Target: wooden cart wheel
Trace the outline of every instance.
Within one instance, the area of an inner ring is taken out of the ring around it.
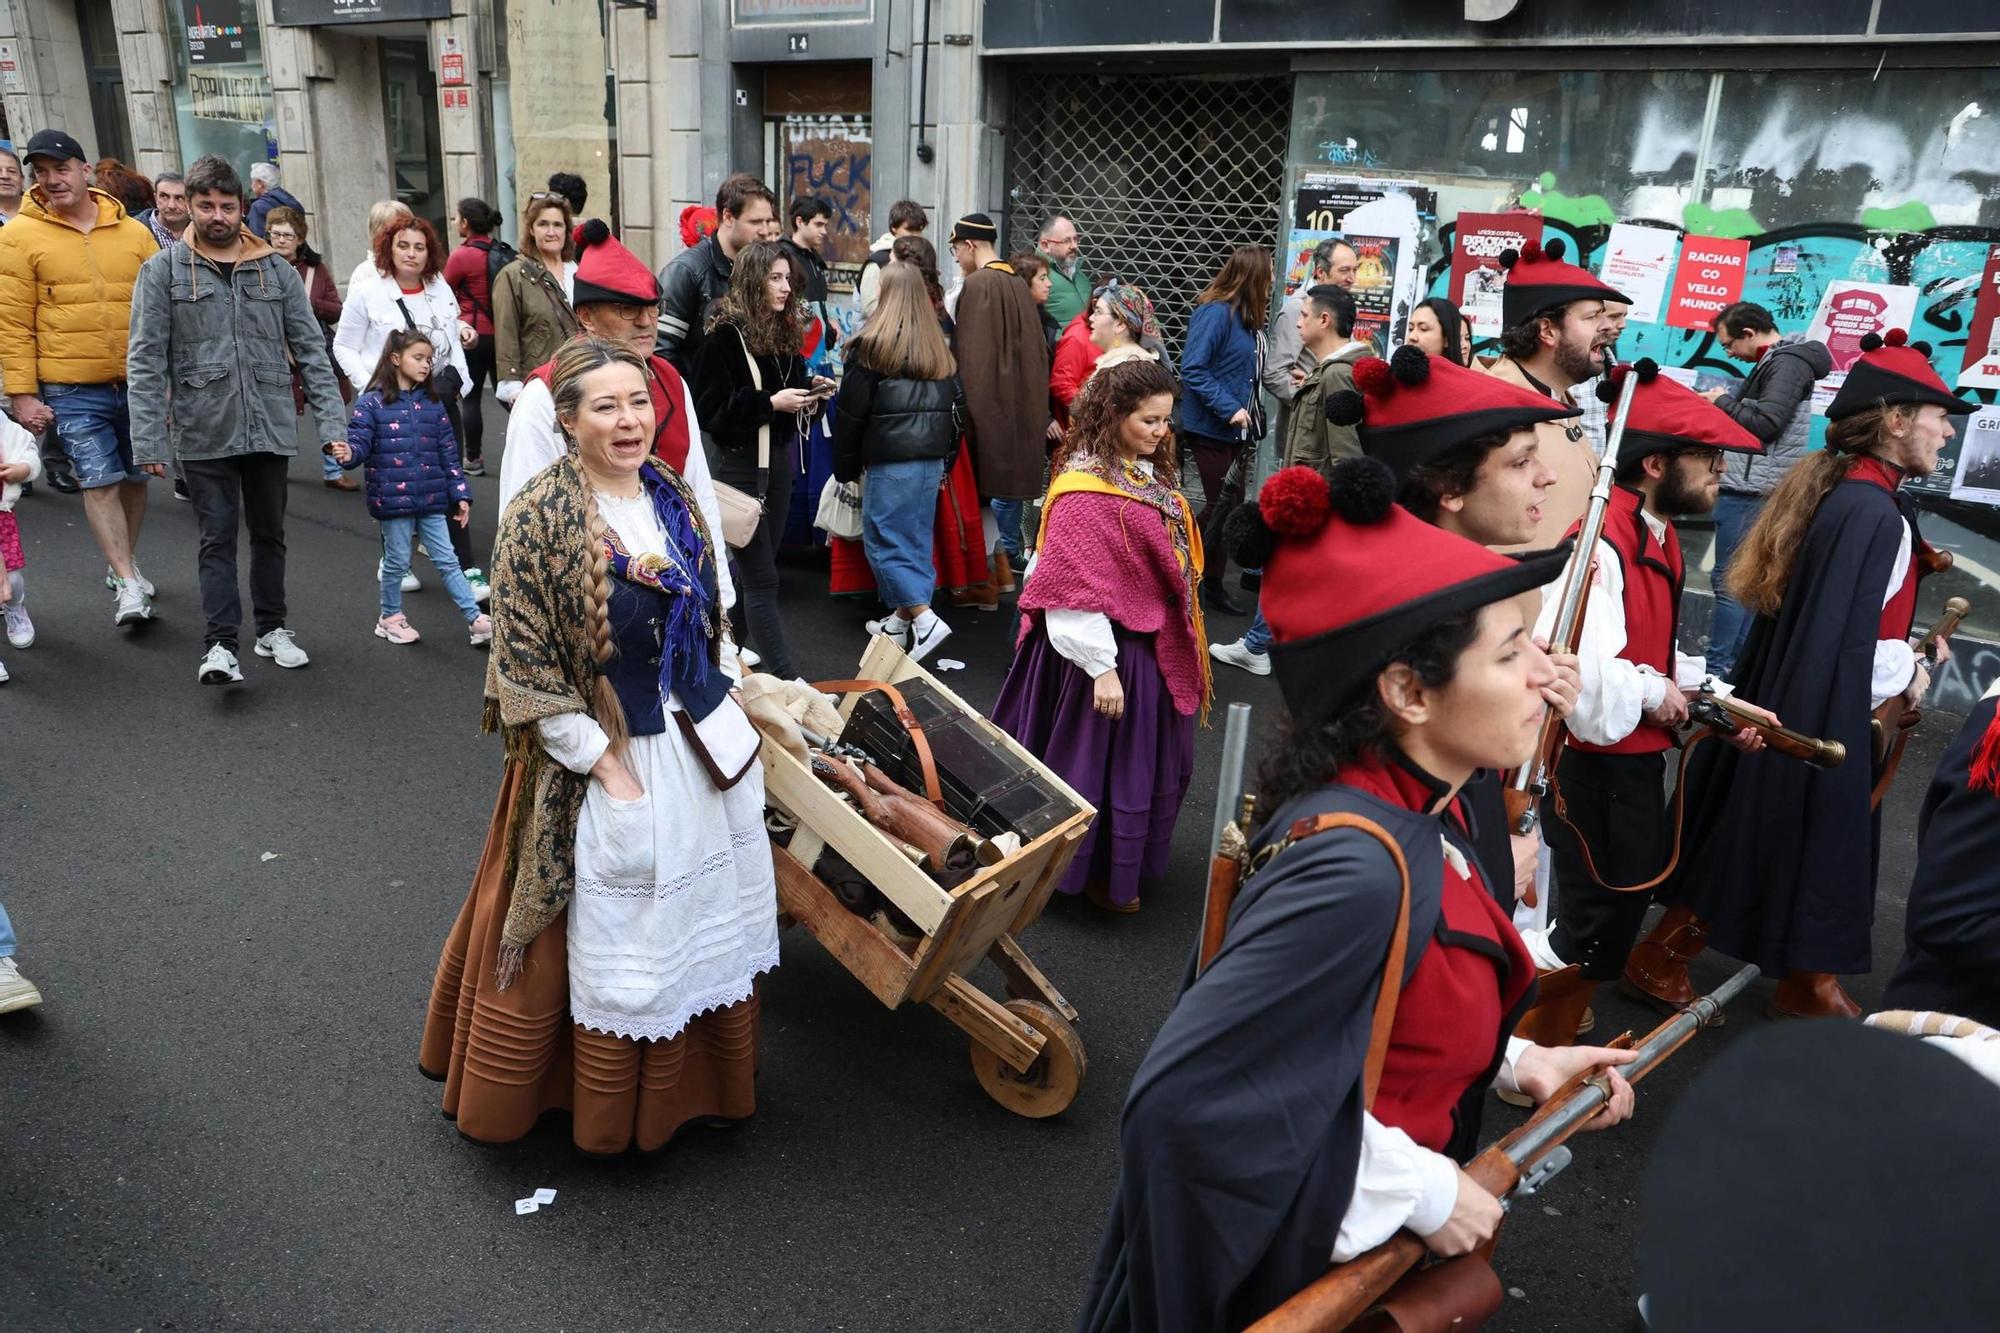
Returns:
[[[1067,1108],[1077,1095],[1088,1065],[1083,1045],[1074,1028],[1053,1009],[1035,1000],[1013,999],[1004,1007],[1047,1039],[1044,1051],[1026,1073],[1017,1073],[993,1051],[974,1040],[969,1053],[975,1074],[986,1093],[1007,1110],[1028,1118],[1050,1118]]]

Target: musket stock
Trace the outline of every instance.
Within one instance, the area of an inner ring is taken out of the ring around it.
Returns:
[[[1737,700],[1704,692],[1689,702],[1689,721],[1710,729],[1726,737],[1748,730],[1764,737],[1768,748],[1821,769],[1831,769],[1846,760],[1846,748],[1841,742],[1822,739],[1772,723],[1750,712]]]
[[[1565,1143],[1610,1101],[1610,1080],[1603,1074],[1578,1078],[1555,1093],[1528,1121],[1486,1149],[1464,1169],[1506,1206],[1510,1196],[1540,1188],[1564,1163]],[[1422,1240],[1405,1230],[1374,1249],[1334,1268],[1252,1326],[1251,1333],[1333,1333],[1346,1327],[1378,1304],[1428,1253]],[[1715,990],[1658,1026],[1634,1047],[1636,1059],[1618,1069],[1628,1083],[1637,1083],[1683,1046],[1760,973],[1755,965],[1742,968]],[[1445,1262],[1452,1263],[1486,1262],[1479,1253]]]

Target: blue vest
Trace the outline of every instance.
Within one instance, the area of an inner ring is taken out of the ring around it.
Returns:
[[[614,568],[607,611],[615,652],[605,670],[624,711],[631,735],[658,735],[667,729],[666,695],[671,689],[695,722],[706,718],[728,694],[734,683],[721,666],[707,660],[712,640],[704,640],[697,649],[685,650],[667,663],[666,633],[676,594],[617,575]],[[719,606],[719,592],[712,561],[702,560],[701,582],[710,606]],[[679,509],[678,495],[668,492],[667,504]],[[649,492],[658,497],[658,481],[648,478]]]

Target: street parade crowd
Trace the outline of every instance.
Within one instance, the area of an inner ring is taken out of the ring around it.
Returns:
[[[1246,1328],[1402,1234],[1440,1261],[1489,1253],[1504,1203],[1472,1173],[1486,1089],[1528,1106],[1596,1088],[1595,1130],[1632,1115],[1634,1050],[1588,1044],[1594,991],[1613,984],[1709,1022],[1687,969],[1706,950],[1758,968],[1785,1018],[1862,1018],[1840,978],[1870,972],[1884,776],[1870,722],[1917,708],[1949,647],[1917,624],[1919,583],[1933,562],[1903,481],[1931,473],[1964,402],[1900,330],[1875,340],[1829,404],[1826,448],[1808,447],[1812,392],[1829,356],[1749,302],[1721,310],[1712,331],[1747,372],[1733,391],[1699,393],[1615,350],[1629,300],[1548,242],[1507,252],[1502,335],[1480,354],[1451,301],[1417,304],[1401,347],[1375,346],[1358,326],[1354,247],[1326,240],[1273,316],[1274,256],[1260,244],[1223,245],[1176,352],[1147,291],[1093,265],[1070,217],[1041,218],[1035,250],[1005,256],[994,220],[973,212],[938,230],[918,203],[895,203],[855,285],[859,327],[841,340],[828,280],[826,203],[729,176],[698,239],[656,274],[623,245],[569,174],[524,197],[514,248],[484,200],[460,200],[446,239],[394,200],[374,207],[370,251],[339,284],[277,172],[207,157],[149,182],[48,129],[0,160],[0,559],[9,666],[33,672],[37,631],[21,534],[47,513],[30,488],[75,494],[104,558],[109,625],[45,627],[76,638],[141,625],[154,614],[139,541],[156,484],[190,502],[198,522],[203,687],[246,685],[243,648],[285,670],[310,664],[287,618],[285,495],[300,435],[318,444],[324,486],[357,492],[380,529],[380,651],[420,641],[403,595],[436,577],[485,660],[484,724],[505,746],[493,821],[436,971],[419,1057],[461,1135],[502,1145],[560,1109],[583,1152],[657,1151],[688,1126],[736,1124],[755,1113],[760,976],[779,964],[779,890],[759,757],[774,706],[809,737],[826,699],[799,677],[777,563],[816,449],[830,594],[874,601],[866,632],[930,661],[961,618],[1013,605],[1019,638],[990,718],[1097,812],[1055,888],[1090,911],[1136,914],[1163,878],[1220,670],[1274,676],[1286,716],[1266,740],[1226,897],[1124,1102],[1121,1166],[1080,1329]],[[1987,1071],[2000,1021],[2000,724],[1989,692],[1929,780],[1904,954],[1875,1025],[1930,1036]],[[1678,517],[1715,516],[1718,616],[1705,656],[1687,653]],[[0,1012],[41,1003],[0,912]],[[1650,1293],[1676,1327],[1752,1327],[1688,1313],[1731,1287]],[[497,470],[498,540],[475,549],[468,518]],[[251,633],[242,631],[238,530],[248,529]],[[1800,737],[1845,749],[1832,767],[1796,758]],[[1257,486],[1257,448],[1269,437],[1280,466]]]

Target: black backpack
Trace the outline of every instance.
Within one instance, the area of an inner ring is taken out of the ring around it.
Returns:
[[[500,272],[518,257],[518,251],[499,237],[488,237],[486,262],[486,274],[488,281],[488,298],[486,312],[490,319],[493,314],[491,302],[492,294]]]

